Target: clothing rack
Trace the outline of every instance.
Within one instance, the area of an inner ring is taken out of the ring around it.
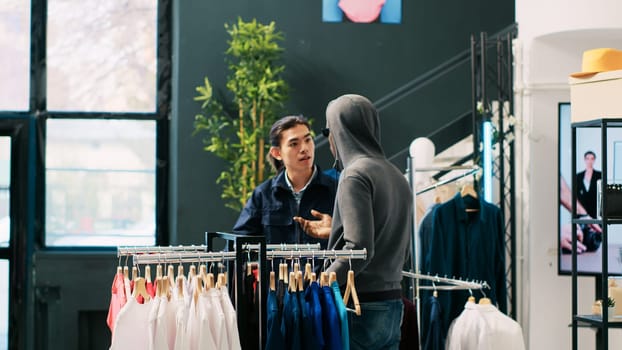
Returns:
[[[447,184],[463,179],[463,178],[472,174],[478,173],[481,169],[478,167],[468,167],[465,169],[470,169],[470,170],[458,176],[448,179],[440,181],[423,189],[416,192],[416,195],[419,195]],[[462,170],[462,168],[458,169],[456,170]],[[420,171],[419,169],[416,170]]]
[[[142,254],[146,254],[161,253],[159,254],[178,252],[208,252],[208,245],[180,245],[178,246],[126,246],[117,248],[117,257]],[[293,250],[297,251],[302,250],[317,250],[321,248],[319,243],[314,244],[309,243],[305,244],[266,244],[266,250]],[[258,250],[261,246],[258,244],[250,244],[246,243],[243,248],[244,249]]]
[[[477,290],[490,289],[490,287],[486,281],[471,281],[459,279],[435,276],[424,274],[415,273],[404,271],[402,271],[402,275],[409,278],[413,279],[422,280],[426,280],[430,281],[434,283],[443,283],[449,285],[435,286],[419,286],[420,289],[427,289],[450,290]]]
[[[482,169],[477,165],[469,166],[436,166],[414,168],[414,158],[411,154],[408,158],[407,170],[409,173],[409,181],[411,185],[411,190],[413,194],[413,224],[411,242],[411,253],[410,251],[412,273],[419,273],[420,269],[419,262],[419,257],[422,252],[419,252],[420,242],[418,233],[417,210],[417,196],[428,191],[459,180],[467,176],[476,173]],[[441,171],[448,172],[449,171],[467,170],[466,173],[448,179],[427,187],[420,191],[416,190],[415,176],[416,172],[436,172]],[[412,300],[417,303],[419,299],[419,279],[413,279],[412,294]]]

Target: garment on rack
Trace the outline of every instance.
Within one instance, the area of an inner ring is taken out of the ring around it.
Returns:
[[[269,290],[267,298],[266,310],[267,316],[267,330],[266,349],[273,350],[285,349],[285,344],[282,332],[281,331],[281,319],[279,316],[279,310],[276,291]]]
[[[341,295],[340,289],[337,281],[332,281],[331,288],[334,294],[335,305],[337,313],[339,318],[341,333],[341,344],[343,350],[349,350],[349,331],[347,311]]]
[[[415,304],[408,299],[402,296],[402,301],[404,305],[404,315],[402,319],[400,345],[399,349],[404,350],[417,349],[419,346],[419,334],[417,318],[417,309]]]
[[[291,293],[287,289],[284,293],[283,311],[282,316],[281,331],[283,335],[286,349],[295,350],[301,350],[301,345],[300,339],[301,337],[300,310],[298,306],[298,299],[295,293]]]
[[[479,210],[475,212],[467,212],[467,198],[463,197],[458,193],[450,200],[438,206],[433,213],[433,231],[423,270],[439,276],[459,276],[466,280],[486,281],[490,287],[489,296],[493,304],[497,304],[502,313],[506,311],[507,301],[505,266],[505,252],[503,223],[500,209],[496,206],[481,199],[472,201],[479,203]],[[450,324],[463,310],[463,301],[467,299],[469,295],[467,290],[444,293],[439,293],[438,299],[443,311],[441,317],[443,334],[446,334]],[[428,324],[422,321],[422,335],[426,335]]]
[[[111,299],[107,316],[107,324],[110,329],[113,334],[114,332],[114,324],[118,314],[127,301],[125,285],[124,276],[122,272],[117,272],[113,280],[111,290]]]
[[[326,350],[342,350],[342,343],[340,327],[340,322],[335,305],[333,290],[328,286],[322,286],[320,293],[320,301],[322,308],[323,333],[325,337]]]
[[[149,350],[149,343],[145,337],[148,335],[148,326],[149,316],[152,306],[149,302],[140,305],[135,298],[129,298],[127,302],[117,316],[115,326],[115,331],[112,336],[112,340],[110,350],[124,350],[128,349],[137,350]],[[139,336],[142,333],[143,337]]]
[[[462,313],[453,321],[449,329],[447,337],[447,350],[468,350],[472,349],[493,350],[499,349],[508,350],[525,350],[525,345],[521,326],[515,321],[501,312],[493,304],[476,304],[473,302],[467,302]]]
[[[437,297],[429,296],[427,298],[423,308],[423,313],[426,317],[428,326],[425,331],[426,333],[422,345],[422,350],[445,350],[445,335],[442,326],[442,321],[441,317],[442,313],[442,308]]]

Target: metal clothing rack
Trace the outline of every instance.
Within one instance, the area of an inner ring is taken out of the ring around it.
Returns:
[[[419,280],[426,280],[430,281],[434,283],[442,283],[448,285],[435,286],[419,286],[420,289],[447,290],[477,290],[490,289],[490,287],[486,281],[471,281],[451,278],[435,276],[424,274],[402,271],[402,275],[409,278]]]
[[[443,185],[457,181],[467,176],[476,173],[482,169],[478,166],[450,166],[428,167],[415,168],[411,165],[415,164],[413,155],[408,157],[407,171],[409,172],[409,181],[411,185],[411,189],[413,194],[413,223],[411,241],[411,253],[410,251],[412,273],[420,273],[419,261],[420,251],[419,252],[420,242],[418,232],[417,207],[417,196],[428,191]],[[420,191],[416,191],[415,176],[416,172],[440,172],[455,171],[458,170],[466,170],[466,173],[460,175],[427,187]],[[419,298],[419,279],[414,279],[412,290],[412,300],[418,304]]]

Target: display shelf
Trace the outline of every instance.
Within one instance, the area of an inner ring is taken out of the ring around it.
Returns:
[[[578,322],[581,322],[597,328],[602,328],[605,326],[605,322],[603,322],[601,315],[576,315],[575,318]],[[606,323],[609,328],[622,328],[622,316],[615,316]]]
[[[572,172],[577,174],[577,144],[579,143],[577,129],[584,128],[599,128],[601,153],[602,157],[601,170],[603,175],[600,184],[600,198],[602,217],[595,219],[582,219],[578,218],[570,220],[574,224],[596,224],[601,226],[602,232],[601,237],[602,241],[601,250],[600,274],[596,276],[596,291],[595,299],[605,300],[608,296],[608,282],[610,268],[608,234],[609,226],[622,224],[622,219],[608,217],[607,205],[613,205],[607,201],[607,192],[603,190],[607,188],[608,174],[608,168],[612,166],[613,157],[609,158],[607,155],[609,146],[609,128],[622,128],[622,119],[601,118],[593,120],[577,122],[572,122]],[[578,235],[577,230],[573,230],[572,237],[572,333],[572,346],[574,350],[578,349],[578,327],[589,326],[597,328],[596,337],[597,349],[608,349],[609,328],[622,328],[622,317],[617,316],[603,321],[602,315],[578,315],[578,288],[577,284],[578,274],[577,247]],[[572,185],[572,217],[577,217],[577,197],[578,185],[573,178]],[[603,310],[606,318],[607,310]]]

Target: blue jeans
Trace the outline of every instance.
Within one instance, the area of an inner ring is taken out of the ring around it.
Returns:
[[[383,349],[390,350],[399,349],[401,333],[401,325],[403,314],[403,301],[400,299],[382,301],[361,303],[361,316],[357,316],[353,313],[349,313],[349,322],[350,350],[356,350],[360,349],[371,350]]]

